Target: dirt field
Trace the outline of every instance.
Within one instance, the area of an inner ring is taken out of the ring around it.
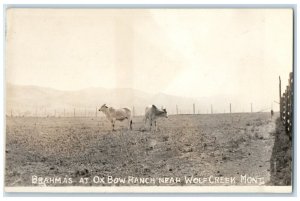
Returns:
[[[64,177],[72,177],[72,184],[65,183],[45,184],[50,186],[71,185],[121,185],[120,183],[110,184],[96,183],[92,182],[95,176],[106,178],[110,176],[123,178],[130,176],[148,178],[160,178],[177,177],[181,178],[180,182],[170,183],[161,183],[157,182],[152,185],[270,185],[270,161],[274,142],[275,124],[276,114],[271,121],[270,113],[245,113],[243,114],[186,115],[171,116],[167,119],[159,119],[158,124],[159,129],[157,132],[145,130],[142,121],[142,117],[133,118],[133,130],[129,131],[126,127],[126,123],[116,122],[116,131],[112,132],[110,125],[104,118],[39,118],[33,117],[13,118],[7,117],[6,122],[6,171],[5,182],[6,186],[26,186],[39,185],[32,183],[32,175],[45,178]],[[184,177],[193,177],[198,178],[211,177],[220,179],[204,183],[186,183]],[[237,179],[234,184],[222,183],[223,178],[232,177]],[[87,184],[78,183],[81,177],[90,178]],[[244,183],[240,181],[241,175],[253,178]],[[123,185],[146,185],[138,183],[136,184],[122,184]],[[258,180],[264,183],[257,184]]]

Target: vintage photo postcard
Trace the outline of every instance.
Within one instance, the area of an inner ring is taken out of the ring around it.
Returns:
[[[293,181],[293,102],[294,98],[293,51],[293,8],[243,8],[210,9],[156,8],[124,9],[116,8],[73,9],[37,8],[7,8],[5,18],[5,186],[5,192],[196,192],[291,193]]]

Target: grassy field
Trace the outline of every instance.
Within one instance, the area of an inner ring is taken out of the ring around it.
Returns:
[[[110,125],[105,118],[67,118],[7,117],[6,122],[6,147],[5,182],[6,186],[32,186],[32,176],[44,177],[69,177],[73,178],[72,184],[50,184],[53,185],[121,185],[120,183],[112,184],[102,184],[91,182],[95,176],[104,177],[126,177],[130,176],[147,178],[186,177],[195,177],[200,178],[212,176],[220,178],[225,177],[236,177],[236,185],[257,185],[254,181],[243,183],[238,179],[243,175],[256,178],[263,178],[264,185],[269,185],[270,177],[270,161],[274,140],[275,122],[276,114],[271,121],[270,113],[245,113],[239,114],[187,115],[175,115],[168,118],[158,120],[159,131],[145,130],[141,117],[134,117],[133,122],[133,131],[128,130],[125,122],[116,122],[116,131],[112,132]],[[204,185],[197,183],[187,183],[183,179],[176,183],[156,183],[153,185]],[[85,184],[79,183],[81,177],[89,178],[89,182]],[[214,183],[209,183],[205,185],[229,185],[214,180]],[[144,185],[138,183],[125,185]]]

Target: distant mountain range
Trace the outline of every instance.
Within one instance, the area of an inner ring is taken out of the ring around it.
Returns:
[[[176,114],[176,104],[178,107],[178,113],[193,113],[193,104],[195,104],[195,113],[211,113],[211,104],[215,113],[229,112],[229,97],[225,96],[221,96],[206,98],[191,98],[175,96],[162,93],[154,94],[148,93],[138,90],[126,88],[107,89],[103,88],[91,88],[75,91],[63,91],[44,87],[15,85],[11,84],[6,84],[6,115],[19,115],[32,116],[36,115],[41,116],[73,116],[75,108],[75,116],[96,115],[96,108],[98,108],[105,103],[109,106],[117,107],[127,107],[134,110],[135,115],[143,115],[146,105],[154,104],[158,107],[165,106],[169,114]]]

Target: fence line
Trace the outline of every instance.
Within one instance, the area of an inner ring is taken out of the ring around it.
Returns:
[[[77,107],[79,108],[74,107],[46,108],[37,106],[35,110],[25,110],[9,108],[6,114],[7,117],[66,117],[101,117],[105,115],[101,113],[103,112],[98,111],[98,107]],[[186,104],[183,108],[182,105],[174,104],[173,106],[167,107],[168,114],[171,115],[192,114],[196,115],[197,114],[224,114],[228,113],[229,114],[233,113],[233,106],[232,102],[228,102],[228,105],[223,107],[225,108],[216,107],[212,104],[205,106],[195,103],[191,103],[191,109]],[[137,107],[133,104],[131,107],[132,112],[132,116],[144,116],[144,109],[141,109],[141,107]],[[251,101],[250,113],[254,112],[253,105]],[[242,113],[246,110],[237,110],[236,113]],[[267,109],[265,109],[257,112],[262,112]],[[293,82],[292,78],[289,82]],[[229,106],[229,109],[224,109],[226,108]],[[281,112],[282,110],[281,105],[280,110]]]
[[[70,108],[59,108],[55,109],[53,108],[32,110],[20,109],[9,109],[6,113],[6,117],[100,117],[105,115],[102,112],[98,111],[98,108]],[[232,104],[229,104],[229,109],[226,110],[221,108],[216,109],[212,103],[206,107],[198,107],[194,102],[189,109],[186,105],[186,107],[182,107],[179,105],[175,105],[175,107],[167,107],[167,111],[169,115],[178,115],[191,114],[195,115],[202,114],[227,114],[232,113]],[[131,109],[132,113],[132,116],[144,116],[144,110],[139,108],[138,109],[133,105]]]
[[[294,89],[294,83],[293,74],[292,71],[289,75],[289,81],[285,91],[281,97],[281,81],[279,77],[279,81],[280,105],[280,117],[283,124],[287,133],[290,137],[290,139],[292,135],[293,121],[293,109]]]

